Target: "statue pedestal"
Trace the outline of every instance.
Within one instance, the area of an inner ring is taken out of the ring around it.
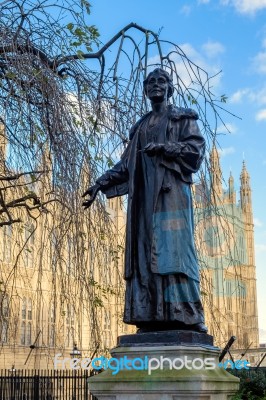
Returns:
[[[112,357],[117,359],[112,362],[114,370],[108,369],[89,379],[89,391],[100,400],[199,400],[229,400],[238,389],[240,380],[218,366],[219,349],[212,346],[212,336],[189,331],[165,331],[167,332],[147,333],[122,336],[118,338],[118,346],[111,351]],[[123,369],[118,371],[122,365]]]

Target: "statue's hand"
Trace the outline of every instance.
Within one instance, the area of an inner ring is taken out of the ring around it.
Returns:
[[[171,143],[169,142],[164,145],[163,154],[166,159],[175,160],[177,160],[180,155],[182,149],[182,145],[179,143]]]
[[[143,151],[149,156],[152,157],[156,155],[158,155],[162,154],[164,148],[164,144],[159,143],[155,143],[151,142],[145,146]]]
[[[83,197],[88,196],[89,194],[90,198],[82,203],[82,204],[84,207],[86,209],[90,207],[94,201],[99,190],[100,190],[100,185],[98,184],[96,184],[88,188],[88,190],[81,196]]]

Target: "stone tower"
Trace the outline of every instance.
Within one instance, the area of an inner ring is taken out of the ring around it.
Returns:
[[[220,160],[218,151],[216,147],[214,146],[210,154],[210,164],[211,184],[211,188],[212,188],[211,192],[212,202],[216,204],[222,199],[223,190],[222,187],[222,173],[220,165]]]
[[[257,329],[258,325],[257,308],[256,274],[255,260],[254,241],[254,227],[252,205],[252,194],[250,183],[250,177],[246,167],[245,161],[243,161],[242,172],[241,170],[240,180],[241,184],[240,189],[240,205],[242,211],[245,235],[246,242],[247,264],[245,267],[245,276],[248,286],[248,293],[246,301],[247,303],[247,311],[251,318],[248,322],[250,329],[248,334],[249,340],[253,342],[253,347],[257,340],[257,336],[258,334]]]
[[[250,178],[245,163],[243,163],[240,179],[240,202],[237,202],[234,179],[231,172],[228,181],[228,186],[225,191],[222,186],[222,173],[218,151],[214,146],[210,155],[210,182],[202,183],[202,178],[194,190],[196,208],[195,206],[196,238],[201,268],[202,284],[203,299],[207,326],[216,339],[218,345],[223,347],[232,335],[238,337],[234,347],[245,349],[249,346],[259,347],[258,329],[255,256],[254,251],[254,232]]]

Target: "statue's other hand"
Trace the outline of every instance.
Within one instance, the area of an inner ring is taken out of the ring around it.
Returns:
[[[149,156],[152,157],[156,155],[158,155],[162,153],[163,152],[164,144],[151,142],[145,146],[143,151]]]
[[[180,155],[182,149],[182,145],[179,143],[171,143],[169,142],[164,145],[164,157],[167,159],[177,159]]]
[[[90,198],[82,203],[82,204],[84,207],[86,209],[90,207],[94,201],[98,192],[100,189],[100,185],[96,184],[92,186],[88,188],[88,189],[81,197],[90,196]]]

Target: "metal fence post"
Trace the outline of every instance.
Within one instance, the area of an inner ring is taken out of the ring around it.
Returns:
[[[34,396],[33,400],[39,400],[39,377],[40,379],[39,375],[36,375],[35,373],[34,378]]]
[[[89,397],[88,390],[88,370],[83,371],[85,372],[85,387],[84,400],[88,400],[89,399],[88,395]]]

